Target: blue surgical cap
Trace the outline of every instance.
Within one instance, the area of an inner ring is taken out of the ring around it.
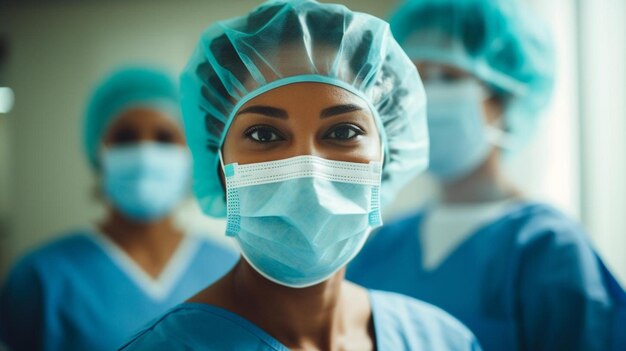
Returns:
[[[394,12],[390,22],[393,34],[412,60],[446,64],[469,72],[485,83],[495,92],[506,98],[504,122],[515,143],[523,142],[534,128],[540,111],[549,102],[554,80],[554,53],[549,31],[539,18],[516,0],[408,0]]]
[[[218,175],[218,152],[222,146],[228,129],[237,110],[249,100],[265,92],[288,84],[300,82],[320,82],[343,88],[361,97],[368,103],[376,121],[385,150],[385,158],[381,198],[386,204],[398,189],[428,165],[428,139],[425,112],[425,94],[415,67],[392,36],[387,23],[370,15],[354,12],[341,5],[323,4],[311,0],[267,1],[248,15],[220,22],[206,29],[181,76],[181,101],[185,132],[194,160],[194,191],[204,212],[209,215],[218,217],[226,215],[225,197]]]
[[[165,73],[155,69],[140,67],[126,67],[118,70],[109,75],[95,90],[88,105],[85,117],[83,140],[88,160],[93,167],[98,168],[98,151],[105,133],[111,122],[125,110],[135,107],[145,107],[165,112],[166,116],[179,119],[179,95],[178,88],[173,79]]]

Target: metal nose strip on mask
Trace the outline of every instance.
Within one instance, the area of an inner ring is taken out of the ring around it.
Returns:
[[[330,160],[310,155],[305,155],[293,157],[288,159],[245,165],[239,165],[238,163],[224,164],[223,157],[221,149],[218,150],[218,157],[220,165],[226,178],[226,182],[233,187],[238,187],[256,184],[261,184],[287,180],[307,176],[312,177],[317,176],[328,180],[335,181],[354,182],[356,179],[358,183],[368,185],[377,185],[381,178],[385,157],[385,142],[381,139],[381,149],[379,161],[372,161],[363,164],[352,162],[338,161]],[[325,173],[319,168],[316,170],[300,171],[300,172],[292,170],[291,174],[285,174],[277,177],[275,172],[269,173],[263,181],[259,182],[258,179],[252,182],[245,182],[245,173],[255,172],[254,177],[257,178],[257,170],[265,168],[266,172],[277,166],[285,166],[297,164],[305,165],[309,164],[309,158],[324,166]],[[342,169],[345,171],[337,173],[337,169]],[[238,181],[233,180],[236,177],[240,177]]]

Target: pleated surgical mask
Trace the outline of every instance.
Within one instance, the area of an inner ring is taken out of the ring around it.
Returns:
[[[126,216],[137,221],[148,222],[167,216],[182,199],[189,193],[191,177],[191,158],[187,149],[182,146],[153,143],[140,143],[127,146],[113,147],[105,150],[102,155],[104,191],[107,197],[116,208]]]
[[[334,161],[307,155],[276,161],[241,165],[234,163],[223,166],[226,181],[227,201],[227,234],[234,237],[238,243],[244,257],[256,271],[271,281],[281,285],[297,288],[312,286],[327,279],[344,266],[359,252],[372,229],[382,225],[380,209],[380,193],[382,162],[361,163]]]
[[[430,141],[430,163],[428,171],[438,179],[444,181],[453,181],[468,175],[484,162],[494,146],[506,147],[507,143],[506,132],[487,123],[484,112],[483,103],[487,97],[485,89],[477,80],[467,78],[453,82],[447,82],[437,81],[424,84],[428,100],[428,125]]]

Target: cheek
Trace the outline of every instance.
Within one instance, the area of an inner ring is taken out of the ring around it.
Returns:
[[[223,163],[226,164],[233,163],[235,158],[234,156],[238,153],[234,150],[233,146],[236,145],[231,142],[232,137],[229,136],[231,132],[229,132],[224,141],[224,143],[221,150]]]
[[[222,156],[224,164],[227,164],[236,162],[243,163],[241,159],[241,155],[246,155],[244,148],[244,144],[239,136],[244,132],[239,130],[236,126],[231,126],[227,134],[222,147]]]
[[[381,139],[378,130],[374,121],[360,118],[358,121],[354,120],[353,123],[357,124],[365,130],[365,134],[359,136],[351,142],[344,143],[331,142],[327,144],[328,150],[330,154],[328,158],[337,160],[361,163],[368,163],[371,161],[378,161],[382,159],[382,152],[383,154]]]
[[[224,163],[227,164],[236,162],[243,163],[242,157],[245,158],[248,154],[247,150],[248,146],[245,139],[244,135],[247,129],[251,127],[251,123],[246,123],[238,118],[236,116],[228,129],[222,148],[222,155]]]
[[[175,143],[181,146],[185,146],[187,145],[185,136],[181,131],[177,136],[175,140]]]
[[[483,102],[483,109],[485,121],[486,123],[495,124],[499,123],[501,119],[502,113],[502,109],[500,105],[496,100],[492,99],[488,99]]]
[[[323,157],[336,160],[343,161],[361,163],[368,163],[371,161],[377,161],[381,160],[382,152],[380,140],[379,136],[376,134],[369,134],[361,136],[356,144],[351,145],[339,146],[335,144],[329,145],[327,150],[323,153]]]
[[[368,129],[370,132],[364,137],[366,137],[364,149],[367,155],[369,161],[376,161],[382,159],[383,149],[382,144],[382,140],[376,124],[372,117],[368,122]]]
[[[379,135],[375,133],[376,134],[371,134],[367,136],[367,138],[364,143],[363,152],[364,155],[367,159],[367,161],[376,161],[381,159],[383,151],[382,149]]]

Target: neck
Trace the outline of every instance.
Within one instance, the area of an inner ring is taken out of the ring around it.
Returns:
[[[255,324],[264,326],[264,330],[282,342],[291,349],[304,348],[313,346],[331,350],[332,340],[345,329],[344,321],[340,317],[344,315],[345,302],[341,300],[342,295],[344,270],[339,271],[329,279],[317,285],[306,288],[295,289],[276,284],[263,277],[250,266],[243,258],[232,273],[232,279],[233,299],[238,302],[237,312],[249,319]]]
[[[448,204],[467,204],[496,201],[500,201],[508,199],[521,198],[522,194],[512,184],[507,178],[502,171],[500,156],[498,150],[494,149],[482,165],[468,175],[455,181],[442,183],[442,202]]]
[[[154,277],[158,276],[167,263],[169,259],[182,239],[182,234],[175,227],[171,218],[167,217],[155,221],[145,222],[141,222],[135,221],[126,217],[114,208],[110,208],[107,218],[100,226],[101,231],[121,248],[138,264],[150,275]]]
[[[170,217],[165,217],[157,220],[145,222],[141,222],[130,219],[122,214],[114,208],[111,207],[105,220],[100,226],[106,235],[118,244],[127,243],[139,242],[143,244],[159,242],[165,237],[177,232]]]

